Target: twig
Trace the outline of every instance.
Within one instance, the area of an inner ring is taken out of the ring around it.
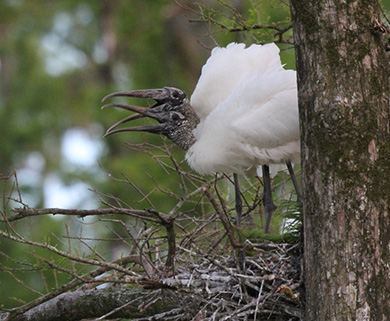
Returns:
[[[238,248],[244,246],[236,240],[233,233],[232,228],[226,217],[223,212],[223,211],[220,206],[216,201],[207,188],[205,187],[203,190],[205,194],[210,201],[214,208],[220,218],[221,221],[224,226],[227,233],[230,241],[233,247],[234,248]]]
[[[10,222],[22,219],[28,217],[51,214],[54,215],[60,215],[77,216],[81,218],[88,216],[106,215],[119,214],[117,213],[134,216],[147,216],[148,212],[144,210],[137,210],[114,207],[111,209],[92,209],[94,210],[72,209],[50,208],[35,209],[31,208],[15,208],[11,210],[19,214],[13,216],[7,217],[7,221]],[[6,222],[3,218],[0,222]]]

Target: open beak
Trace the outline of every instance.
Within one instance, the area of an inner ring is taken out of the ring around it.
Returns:
[[[170,96],[168,89],[162,88],[164,89],[155,89],[137,90],[125,92],[121,92],[113,93],[104,97],[101,102],[103,102],[113,97],[132,97],[148,99],[152,99],[157,102],[149,108],[117,103],[112,103],[104,105],[102,109],[113,107],[117,107],[131,111],[136,113],[117,122],[108,129],[104,136],[105,137],[115,133],[127,131],[142,131],[157,134],[163,133],[166,127],[166,123],[168,120],[168,115],[163,109],[165,102],[167,102]],[[144,117],[148,117],[157,120],[159,124],[143,126],[116,128],[124,123]]]

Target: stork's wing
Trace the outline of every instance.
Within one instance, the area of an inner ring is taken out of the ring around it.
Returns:
[[[189,150],[186,156],[188,161],[193,168],[199,172],[204,173],[227,171],[238,172],[264,164],[279,164],[289,159],[293,161],[299,157],[299,129],[296,78],[295,71],[282,69],[277,65],[264,72],[255,70],[248,73],[224,100],[202,121],[194,131],[197,141]]]
[[[226,48],[217,47],[213,49],[210,57],[202,68],[202,72],[195,89],[191,97],[191,104],[198,115],[201,121],[205,119],[213,109],[226,99],[229,94],[234,90],[245,76],[250,72],[255,70],[260,74],[276,67],[281,67],[281,63],[279,55],[279,49],[275,44],[257,45],[254,44],[245,49],[245,44],[230,43]]]
[[[260,75],[249,76],[244,79],[239,87],[228,97],[224,103],[231,106],[237,106],[231,123],[231,129],[239,136],[241,141],[254,146],[259,149],[265,149],[269,150],[280,147],[299,140],[299,121],[297,96],[296,75],[295,71],[291,70],[282,70],[270,70],[264,74]]]

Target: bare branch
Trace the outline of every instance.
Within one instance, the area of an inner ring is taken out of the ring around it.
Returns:
[[[180,295],[170,290],[156,290],[152,291],[148,290],[128,288],[107,288],[105,289],[97,289],[65,293],[43,304],[13,318],[9,318],[10,314],[0,314],[0,319],[6,321],[10,320],[15,321],[47,321],[66,320],[70,321],[105,316],[112,318],[129,318],[133,319],[141,317],[154,316],[156,312],[162,316],[178,316],[170,320],[189,320],[188,315],[194,315],[200,300],[193,296]]]
[[[205,195],[207,196],[216,211],[220,218],[222,222],[229,237],[229,239],[231,243],[234,248],[242,247],[243,245],[240,243],[235,239],[231,225],[228,221],[226,217],[226,212],[222,210],[221,206],[217,203],[215,199],[211,194],[207,188],[204,188]]]

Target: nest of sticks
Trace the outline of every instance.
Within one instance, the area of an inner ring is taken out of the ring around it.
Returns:
[[[250,256],[241,249],[237,250],[235,255],[205,256],[201,258],[195,258],[190,262],[180,262],[180,271],[176,271],[175,276],[161,280],[163,284],[173,288],[179,293],[190,295],[199,300],[197,316],[188,319],[193,320],[288,320],[292,321],[300,320],[303,295],[303,289],[301,279],[301,260],[299,244],[281,244],[270,243],[266,244],[251,245]],[[187,256],[182,259],[189,260]]]

